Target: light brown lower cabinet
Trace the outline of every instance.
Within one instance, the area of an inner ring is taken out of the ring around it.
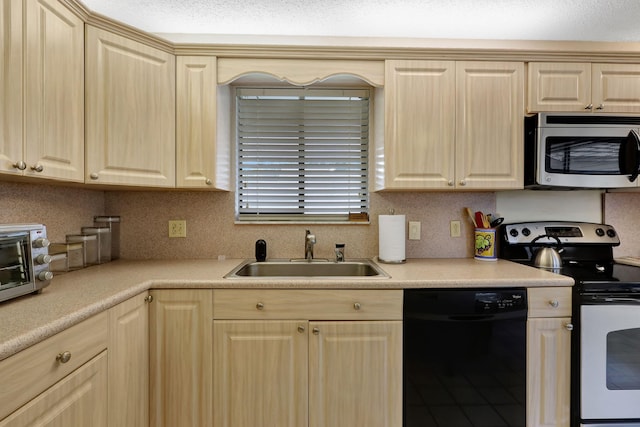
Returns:
[[[571,325],[571,288],[530,288],[528,292],[529,302],[529,316],[527,323],[527,427],[570,427],[570,381]]]
[[[212,380],[212,318],[212,289],[164,289],[149,291],[153,299],[150,306],[150,421],[149,425],[153,427],[196,427],[211,426],[213,413],[211,384]]]
[[[109,427],[147,427],[149,423],[149,305],[150,301],[148,292],[143,292],[109,309],[109,322],[108,343],[109,359],[108,363],[109,379],[108,396]]]
[[[400,427],[402,423],[402,291],[234,290],[215,290],[214,298],[213,346],[214,350],[214,427],[351,427],[356,426],[379,427]],[[218,319],[218,317],[234,317],[240,315],[246,319]],[[289,318],[305,313],[307,318]],[[333,320],[325,320],[328,312]]]
[[[103,312],[65,330],[0,362],[0,426],[5,427],[44,426],[51,427],[86,426],[107,427],[107,314]]]

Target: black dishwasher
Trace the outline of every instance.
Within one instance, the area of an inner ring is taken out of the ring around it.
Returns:
[[[527,302],[525,289],[475,289],[407,289],[404,293],[403,381],[404,385],[404,427],[525,427],[526,415],[526,334]]]

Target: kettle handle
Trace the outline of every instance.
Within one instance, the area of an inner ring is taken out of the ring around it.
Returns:
[[[564,250],[562,247],[562,243],[560,239],[556,236],[548,235],[544,234],[546,235],[540,235],[533,239],[531,242],[532,245],[538,240],[546,237],[551,239],[555,239],[557,243],[556,248],[557,252],[560,253]]]

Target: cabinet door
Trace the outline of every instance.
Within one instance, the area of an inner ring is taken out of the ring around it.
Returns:
[[[527,320],[527,426],[546,427],[568,427],[570,422],[570,349],[571,334],[567,326],[570,322],[570,318],[536,318]]]
[[[592,64],[592,99],[594,111],[609,112],[634,113],[640,112],[640,64]]]
[[[67,376],[9,416],[0,422],[0,427],[20,427],[29,426],[58,427],[80,426],[107,427],[107,352],[105,351]]]
[[[25,2],[26,23],[24,84],[25,96],[25,145],[24,160],[26,164],[25,175],[50,178],[78,182],[84,182],[84,23],[57,0],[35,0]]]
[[[88,25],[86,33],[86,183],[171,187],[175,186],[175,57],[171,54]]]
[[[310,322],[309,365],[309,427],[351,427],[356,426],[379,427],[396,427],[402,425],[402,321],[347,321],[343,322]]]
[[[23,102],[22,93],[23,87],[22,66],[23,58],[22,19],[22,0],[4,0],[0,9],[0,48],[4,64],[0,68],[0,173],[10,173],[18,175],[22,173],[15,165],[23,159],[23,129],[22,125],[23,115]]]
[[[468,62],[456,63],[457,82],[456,87],[457,108],[456,119],[456,186],[462,189],[523,189],[524,89],[524,64],[519,62]]]
[[[195,427],[208,426],[212,424],[212,298],[212,290],[155,290],[151,292],[153,300],[150,306],[150,426],[159,427],[188,426]]]
[[[528,97],[527,108],[528,112],[553,111],[580,112],[589,111],[588,107],[591,103],[591,63],[564,63],[530,62],[528,66]]]
[[[384,174],[384,187],[391,189],[435,189],[452,187],[454,178],[455,96],[455,62],[394,60],[386,61],[385,84],[385,127],[384,160]]]
[[[214,347],[215,351],[214,364],[214,427],[299,427],[307,425],[308,355],[308,334],[306,321],[233,321],[215,320],[214,325]]]
[[[109,361],[108,365],[109,379],[108,403],[109,413],[109,425],[113,427],[128,426],[149,426],[149,328],[147,291],[119,304],[109,310]]]
[[[228,190],[230,182],[230,146],[228,138],[218,144],[217,133],[217,61],[215,57],[197,57],[177,56],[176,111],[177,115],[176,130],[176,186],[183,188],[219,189]]]

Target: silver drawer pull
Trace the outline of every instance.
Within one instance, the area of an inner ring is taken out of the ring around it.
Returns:
[[[550,300],[549,303],[550,306],[554,308],[557,308],[559,306],[559,302],[556,300]]]
[[[297,328],[298,332],[300,333],[304,333],[305,331],[305,327],[303,325],[299,325]]]
[[[149,303],[153,302],[153,296],[151,295],[149,295],[144,298],[145,303],[146,302]]]
[[[565,328],[569,331],[573,331],[574,327],[573,324],[569,323],[568,322],[565,326]]]
[[[56,360],[61,363],[63,364],[69,362],[69,361],[71,358],[71,354],[69,351],[65,351],[65,352],[60,353],[56,356]]]
[[[261,310],[265,309],[264,308],[264,304],[262,302],[258,302],[256,305],[256,309]]]
[[[356,311],[360,310],[361,308],[361,304],[359,302],[355,302],[353,306]]]
[[[312,333],[315,335],[319,335],[320,331],[321,330],[317,327],[315,327],[312,329]]]

